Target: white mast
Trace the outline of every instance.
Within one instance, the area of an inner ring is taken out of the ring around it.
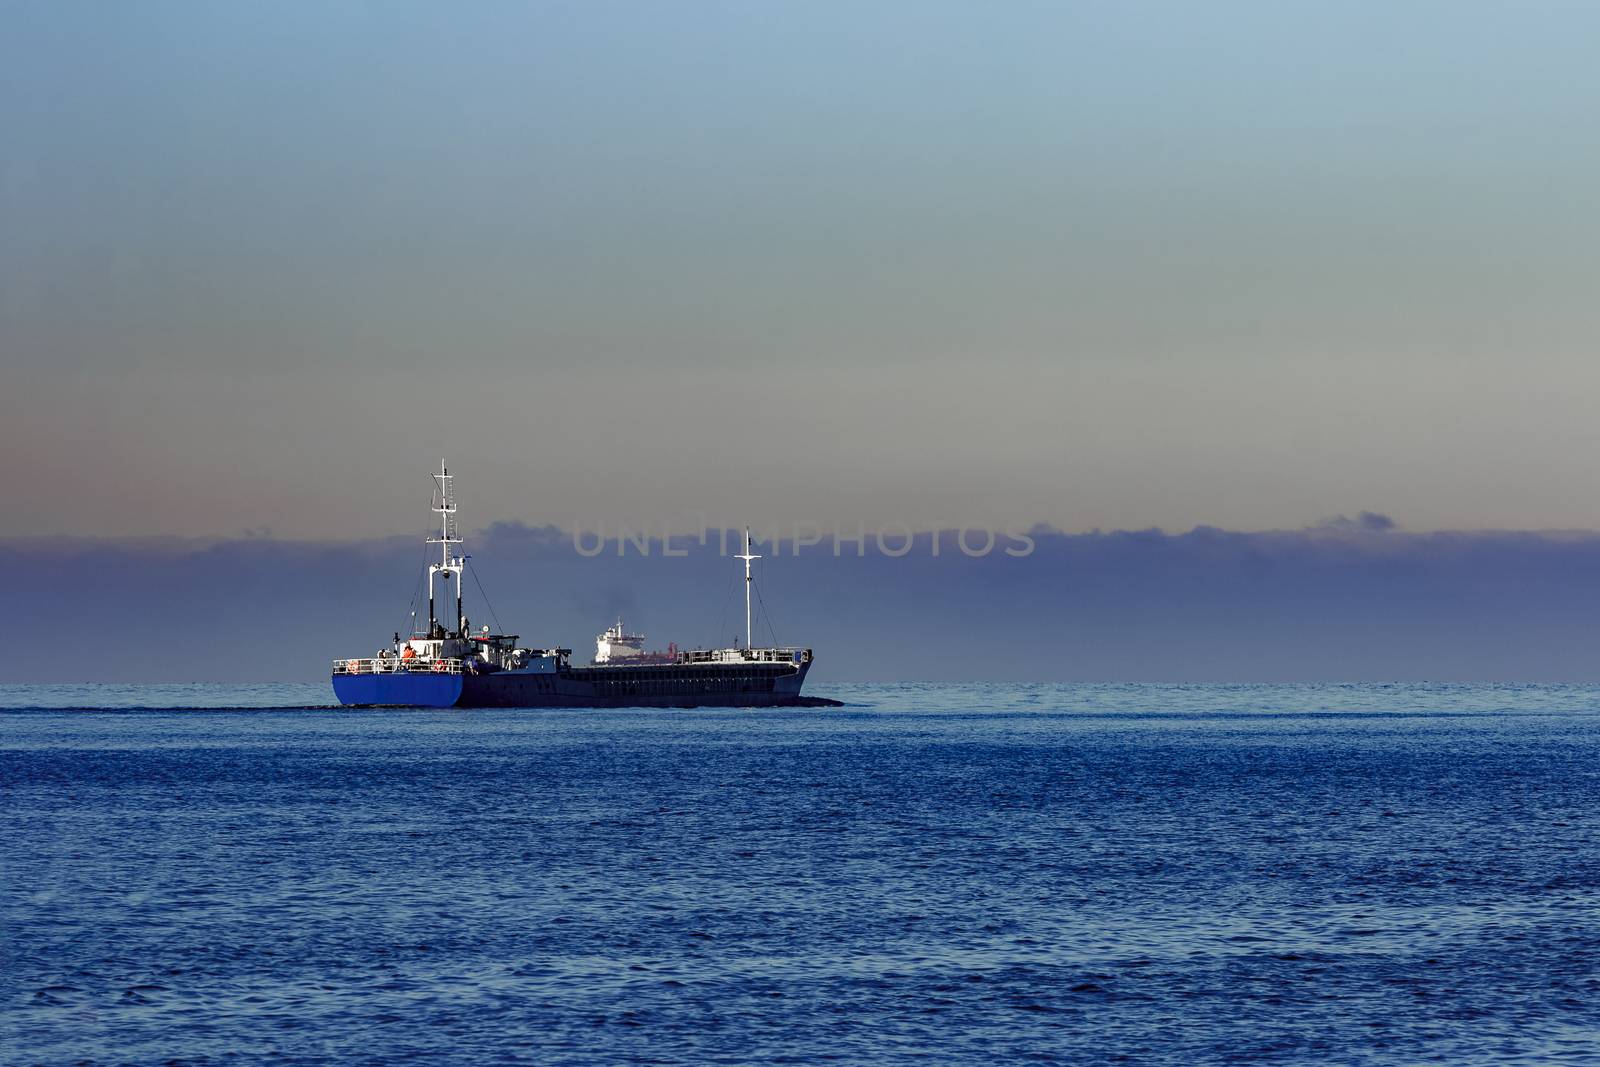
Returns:
[[[438,483],[438,496],[432,510],[441,516],[440,536],[427,539],[429,543],[439,543],[441,547],[441,562],[429,565],[429,637],[433,636],[436,623],[434,604],[434,578],[436,574],[445,574],[447,583],[450,576],[454,575],[456,586],[456,609],[457,631],[463,630],[462,597],[462,576],[465,559],[451,556],[451,546],[463,543],[458,531],[453,490],[453,476],[449,474],[442,459],[440,473],[430,476]]]
[[[746,651],[752,647],[751,607],[751,574],[750,561],[763,557],[750,554],[751,543],[749,526],[746,526],[744,533],[744,553],[735,557],[744,560],[745,581],[746,617]]]

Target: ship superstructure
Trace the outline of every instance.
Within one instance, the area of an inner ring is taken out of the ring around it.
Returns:
[[[591,665],[573,665],[570,648],[535,648],[519,645],[519,635],[492,633],[487,625],[473,632],[463,607],[462,580],[468,557],[461,555],[453,476],[442,462],[435,479],[432,510],[440,516],[440,532],[427,543],[440,545],[439,561],[428,565],[428,616],[426,628],[395,639],[374,657],[334,660],[331,681],[338,699],[346,705],[464,707],[771,706],[834,703],[801,697],[801,688],[813,660],[812,649],[797,647],[754,647],[751,606],[753,552],[748,528],[744,531],[743,554],[746,608],[745,642],[730,648],[680,650],[672,643],[666,652],[644,652],[644,635],[627,633],[621,618],[597,638],[597,652]],[[454,580],[454,626],[437,617],[436,586],[441,581],[447,595]]]
[[[644,651],[645,634],[627,633],[620,615],[615,625],[596,637],[596,652],[591,664],[619,664],[669,663],[676,662],[679,652],[675,642],[669,644],[666,651]]]

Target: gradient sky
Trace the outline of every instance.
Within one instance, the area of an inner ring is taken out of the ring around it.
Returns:
[[[267,527],[282,537],[370,537],[419,528],[426,471],[443,452],[461,474],[469,525],[503,517],[564,526],[694,515],[706,522],[1053,523],[1062,528],[1291,528],[1336,512],[1385,511],[1407,528],[1599,528],[1600,144],[1600,7],[1591,3],[488,3],[116,3],[0,2],[0,445],[15,485],[0,535],[230,534]]]

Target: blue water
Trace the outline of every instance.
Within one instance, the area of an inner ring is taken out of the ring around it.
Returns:
[[[845,709],[756,711],[347,711],[325,707],[326,687],[0,687],[0,1063],[590,1064],[1077,1062],[1600,1062],[1600,689],[1579,687],[1281,686],[916,686],[835,686]]]

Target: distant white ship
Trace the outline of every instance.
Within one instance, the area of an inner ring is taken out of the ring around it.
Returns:
[[[619,616],[615,625],[596,637],[597,648],[592,663],[596,665],[647,664],[676,663],[680,652],[675,642],[669,644],[665,651],[644,651],[645,634],[630,634],[625,631],[623,619]]]

